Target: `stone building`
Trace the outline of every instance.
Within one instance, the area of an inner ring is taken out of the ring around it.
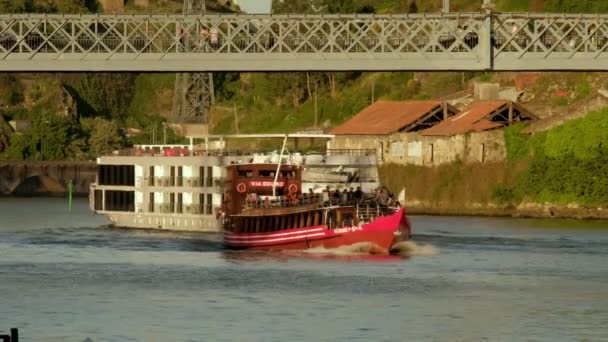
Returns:
[[[458,110],[445,102],[437,101],[389,101],[379,100],[330,132],[336,136],[327,144],[330,149],[376,149],[381,163],[384,155],[385,144],[391,134],[403,132],[416,132],[432,126],[456,114]]]
[[[425,166],[442,165],[460,160],[466,163],[501,161],[505,159],[506,154],[503,130],[498,129],[519,122],[536,120],[537,117],[518,104],[505,100],[476,101],[455,115],[447,115],[443,118],[420,126],[402,125],[406,120],[391,124],[386,117],[396,119],[394,114],[385,117],[382,111],[370,110],[371,106],[331,132],[337,136],[328,143],[331,149],[376,149],[381,163],[392,163]],[[382,126],[383,130],[376,129],[376,126]],[[373,117],[381,123],[374,123]],[[450,106],[442,104],[446,109]],[[358,115],[368,119],[363,120]]]

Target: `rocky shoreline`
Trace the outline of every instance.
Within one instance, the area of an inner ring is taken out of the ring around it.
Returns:
[[[406,202],[406,208],[409,214],[416,215],[459,216],[475,216],[498,217],[531,218],[562,219],[597,220],[608,220],[608,208],[597,207],[593,208],[571,204],[566,206],[553,204],[523,203],[517,206],[499,206],[491,204],[474,204],[462,206],[444,205],[440,204],[436,205],[425,203],[418,201]]]

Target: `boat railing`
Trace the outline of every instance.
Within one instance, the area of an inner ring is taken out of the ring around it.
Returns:
[[[293,197],[286,196],[278,198],[273,198],[261,196],[257,196],[246,201],[244,209],[248,210],[253,209],[281,208],[285,208],[303,206],[308,206],[315,205],[320,207],[322,206],[322,202],[320,194],[302,194],[296,197],[292,196]]]
[[[188,187],[199,188],[203,187],[208,188],[212,187],[215,188],[221,188],[223,185],[223,179],[218,177],[208,177],[204,178],[196,177],[184,177],[180,176],[172,177],[168,176],[164,177],[153,177],[141,176],[136,178],[136,186],[139,187],[143,186],[168,187]]]
[[[372,221],[378,217],[383,216],[394,213],[395,207],[383,205],[377,202],[375,203],[367,203],[360,205],[356,205],[356,215],[360,221],[364,222],[368,222]]]
[[[356,215],[359,219],[360,221],[364,222],[368,222],[372,221],[379,216],[383,215],[382,214],[381,208],[378,206],[374,206],[366,205],[364,206],[357,206],[356,211]]]

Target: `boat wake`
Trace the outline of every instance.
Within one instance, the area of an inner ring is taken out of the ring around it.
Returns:
[[[387,255],[389,254],[387,250],[371,242],[362,242],[351,245],[338,247],[339,248],[328,248],[320,247],[307,249],[300,252],[310,254],[331,255],[342,256],[375,255]]]
[[[429,244],[419,244],[413,241],[403,241],[394,245],[391,249],[390,253],[401,256],[434,256],[439,254],[440,252],[439,248]]]

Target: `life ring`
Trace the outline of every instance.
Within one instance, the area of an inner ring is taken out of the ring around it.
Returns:
[[[296,193],[298,189],[298,186],[295,184],[290,184],[288,188],[288,191],[291,193]]]
[[[245,193],[246,191],[246,187],[245,183],[239,183],[236,188],[239,193]]]

